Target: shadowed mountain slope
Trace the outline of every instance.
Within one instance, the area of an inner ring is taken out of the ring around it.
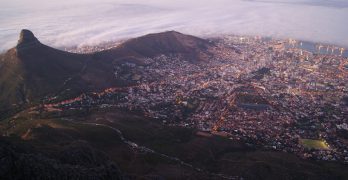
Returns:
[[[100,66],[93,64],[93,68],[89,67],[92,62],[92,55],[87,55],[75,54],[62,51],[49,47],[39,42],[35,36],[29,30],[22,30],[20,36],[17,46],[9,50],[1,56],[0,73],[0,107],[6,109],[14,105],[20,105],[39,100],[48,95],[52,96],[66,89],[69,89],[73,92],[82,92],[91,88],[107,86],[112,84],[111,78],[112,74],[108,74],[104,69],[102,73],[97,70]]]
[[[141,58],[152,57],[163,54],[173,54],[182,55],[190,61],[194,63],[206,60],[209,55],[207,49],[213,45],[206,40],[172,31],[155,34],[151,34],[141,37],[129,40],[115,48],[92,54],[77,54],[66,52],[52,48],[41,43],[30,30],[22,30],[18,42],[17,46],[0,55],[0,106],[3,112],[30,103],[38,103],[45,97],[53,97],[58,95],[64,97],[74,95],[88,91],[101,89],[120,85],[114,75],[114,66],[117,61],[131,60],[135,60],[141,63]]]
[[[128,57],[134,59],[146,57],[154,57],[163,54],[167,55],[174,54],[178,54],[184,56],[189,62],[196,63],[202,61],[208,61],[208,57],[212,55],[207,51],[210,47],[214,46],[214,44],[206,40],[196,37],[188,35],[183,34],[175,31],[167,31],[162,33],[150,34],[137,38],[131,39],[125,42],[119,46],[115,48],[105,51],[96,54],[99,56],[108,59],[116,60],[122,58]]]
[[[7,112],[11,109],[30,103],[38,103],[45,97],[53,97],[58,95],[62,98],[93,90],[99,90],[105,88],[122,85],[114,76],[114,65],[119,61],[137,61],[141,64],[141,58],[152,57],[163,54],[179,54],[185,56],[190,62],[198,62],[207,59],[206,51],[212,44],[205,40],[191,36],[172,31],[161,33],[148,35],[130,40],[115,48],[92,54],[77,54],[66,52],[52,48],[41,43],[30,30],[22,30],[18,42],[17,46],[9,50],[4,54],[0,55],[0,108],[3,112]]]

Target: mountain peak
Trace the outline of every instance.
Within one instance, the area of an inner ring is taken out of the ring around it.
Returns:
[[[22,30],[21,30],[19,39],[17,44],[17,48],[26,47],[26,46],[35,45],[33,44],[39,43],[39,41],[30,30],[24,29]]]
[[[160,33],[148,34],[137,38],[131,39],[122,44],[119,48],[127,49],[127,50],[140,55],[147,57],[154,57],[161,54],[180,54],[184,55],[193,62],[195,61],[205,59],[200,56],[201,52],[204,52],[213,45],[207,40],[192,36],[183,34],[176,31],[166,31]]]

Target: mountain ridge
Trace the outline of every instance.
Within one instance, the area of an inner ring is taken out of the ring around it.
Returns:
[[[125,85],[114,76],[114,65],[117,61],[139,59],[147,57],[151,58],[163,54],[182,54],[191,62],[195,63],[204,60],[201,52],[205,51],[211,44],[206,40],[172,31],[147,35],[129,40],[117,47],[99,52],[88,54],[79,54],[67,52],[50,47],[41,43],[30,30],[23,29],[20,33],[17,45],[0,56],[0,85],[0,107],[6,111],[10,107],[17,107],[32,103],[40,103],[44,97],[50,96],[53,97],[59,94],[65,96],[74,96],[85,92],[105,89],[111,87]]]

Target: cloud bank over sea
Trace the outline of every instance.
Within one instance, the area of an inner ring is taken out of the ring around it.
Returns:
[[[43,43],[59,48],[74,46],[95,45],[103,42],[121,40],[151,33],[172,30],[199,36],[213,36],[221,34],[255,35],[268,36],[279,38],[292,38],[310,41],[335,44],[348,47],[348,4],[348,0],[213,0],[178,0],[174,1],[170,0],[73,0],[66,1],[49,0],[0,0],[1,4],[0,11],[0,52],[15,46],[20,30],[25,28],[33,31]]]

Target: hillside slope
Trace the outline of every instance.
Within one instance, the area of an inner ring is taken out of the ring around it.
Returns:
[[[128,83],[118,81],[114,74],[114,65],[121,61],[135,61],[141,63],[141,58],[152,57],[163,54],[171,54],[184,55],[190,62],[195,62],[205,61],[209,55],[206,50],[213,45],[206,40],[172,31],[161,33],[148,35],[130,40],[115,48],[92,54],[77,54],[66,52],[52,48],[41,43],[30,30],[22,30],[18,42],[17,46],[9,50],[4,54],[0,55],[0,115],[27,104],[36,104],[41,102],[45,97],[50,98],[57,96],[62,99],[93,90],[93,91],[127,84]]]

